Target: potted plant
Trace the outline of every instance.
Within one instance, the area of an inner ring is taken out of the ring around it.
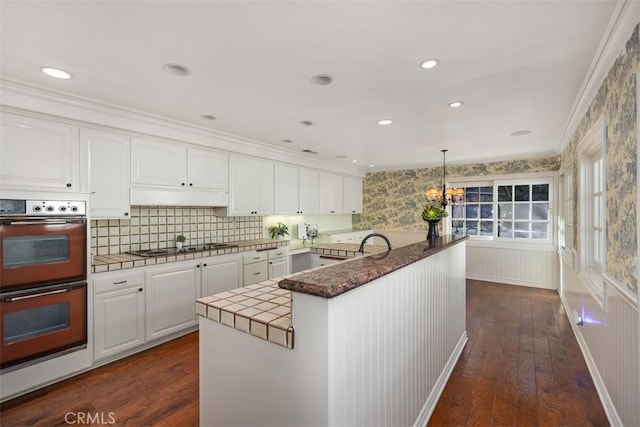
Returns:
[[[176,248],[179,250],[181,250],[186,239],[184,235],[177,235],[175,240],[176,244]]]
[[[275,225],[271,225],[267,230],[269,234],[272,239],[283,239],[285,235],[289,235],[288,228],[285,224],[279,222]]]
[[[443,208],[436,205],[428,205],[423,209],[422,216],[422,220],[429,222],[429,228],[427,236],[428,240],[434,239],[438,237],[438,224],[441,219],[448,216],[448,212]]]

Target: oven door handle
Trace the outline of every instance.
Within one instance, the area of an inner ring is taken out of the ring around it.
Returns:
[[[61,225],[70,224],[71,220],[42,220],[38,221],[12,221],[4,224],[13,225]]]
[[[60,289],[51,291],[28,295],[12,297],[8,298],[3,301],[7,303],[19,301],[34,298],[40,297],[57,294],[68,292],[71,288],[63,288],[65,289]]]

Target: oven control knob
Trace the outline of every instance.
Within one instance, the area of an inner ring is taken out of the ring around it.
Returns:
[[[36,206],[33,206],[33,210],[36,212],[40,212],[42,209],[42,207],[38,205],[34,205]]]
[[[71,206],[70,209],[72,212],[76,212],[78,211],[78,207],[76,206]]]
[[[46,211],[48,212],[52,212],[56,209],[52,206],[46,206]]]
[[[67,207],[65,206],[60,206],[59,209],[60,212],[65,212],[67,211]]]

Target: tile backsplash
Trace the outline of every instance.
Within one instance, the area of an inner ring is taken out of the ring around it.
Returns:
[[[122,253],[132,250],[159,249],[175,246],[175,237],[180,234],[186,237],[185,245],[198,245],[211,242],[222,243],[234,241],[260,239],[264,237],[263,217],[256,216],[238,217],[215,216],[215,208],[205,207],[143,206],[132,206],[129,219],[109,220],[91,220],[91,255],[109,255]]]

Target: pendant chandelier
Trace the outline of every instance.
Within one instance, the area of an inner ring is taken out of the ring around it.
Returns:
[[[463,201],[464,195],[464,188],[456,188],[446,187],[446,167],[445,160],[447,149],[440,150],[443,154],[443,172],[442,187],[441,189],[435,188],[428,189],[424,194],[429,202],[439,202],[444,209],[449,203],[449,202],[454,203]]]

